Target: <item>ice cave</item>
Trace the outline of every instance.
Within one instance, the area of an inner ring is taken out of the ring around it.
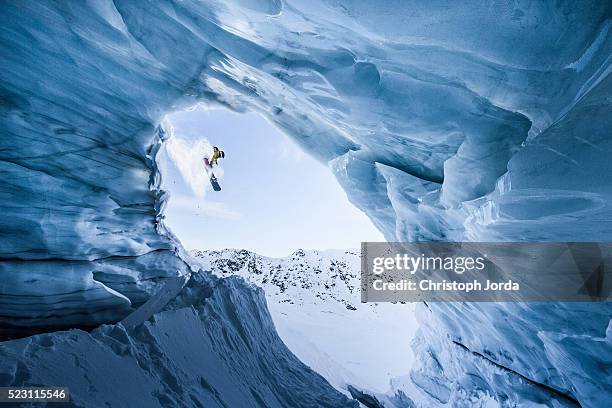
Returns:
[[[355,206],[366,213],[387,241],[612,241],[612,74],[612,6],[609,1],[524,1],[446,2],[342,0],[151,0],[31,1],[9,0],[0,4],[0,213],[0,386],[69,385],[73,406],[220,407],[607,407],[612,399],[612,303],[422,303],[415,306],[419,329],[411,345],[417,362],[381,393],[350,386],[341,391],[295,356],[279,338],[262,293],[234,277],[222,278],[196,265],[163,220],[168,194],[162,190],[156,156],[169,135],[162,122],[166,114],[200,103],[217,108],[260,113],[317,160],[327,165]]]

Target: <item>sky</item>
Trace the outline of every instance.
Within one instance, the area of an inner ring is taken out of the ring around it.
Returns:
[[[199,107],[191,111],[181,111],[166,116],[166,127],[172,127],[173,137],[165,143],[157,159],[162,174],[163,186],[171,195],[166,211],[166,222],[187,249],[221,249],[226,248],[247,249],[263,255],[277,257],[288,255],[298,249],[332,249],[359,248],[361,241],[384,241],[383,237],[366,216],[351,204],[328,167],[307,155],[288,137],[257,113],[240,114],[224,109],[207,110]],[[222,191],[213,192],[200,159],[212,150],[212,144],[217,146],[227,154],[215,169]]]

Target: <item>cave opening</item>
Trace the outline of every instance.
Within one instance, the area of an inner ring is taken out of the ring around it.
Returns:
[[[238,113],[225,109],[206,109],[200,105],[187,110],[173,112],[166,117],[165,126],[172,134],[158,155],[157,160],[162,177],[162,188],[170,194],[165,213],[165,222],[188,250],[233,248],[245,249],[267,256],[286,256],[299,249],[339,249],[358,248],[361,241],[383,241],[384,237],[364,214],[351,204],[330,169],[305,153],[287,136],[257,113]],[[221,191],[213,191],[203,165],[203,157],[211,153],[213,145],[222,149],[227,155],[214,170],[221,186]]]
[[[163,126],[170,136],[157,155],[157,164],[162,177],[162,189],[170,194],[165,211],[165,223],[205,269],[223,277],[231,275],[224,265],[240,270],[237,275],[264,289],[269,310],[279,336],[294,354],[339,389],[346,383],[385,393],[391,379],[404,375],[413,362],[413,355],[409,345],[418,327],[414,313],[414,304],[360,304],[359,275],[361,241],[384,241],[384,237],[364,214],[351,204],[330,168],[310,157],[288,137],[257,112],[237,113],[227,109],[208,109],[202,105],[188,109],[167,114]],[[227,154],[216,169],[222,191],[213,191],[202,163],[203,156],[210,154],[214,144]],[[231,249],[245,249],[262,256],[243,269],[239,263],[252,255],[236,255]],[[389,333],[381,338],[380,332]]]

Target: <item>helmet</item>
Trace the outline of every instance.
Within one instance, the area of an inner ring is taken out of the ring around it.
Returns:
[[[225,154],[224,151],[219,151],[220,156],[221,158],[225,158]]]

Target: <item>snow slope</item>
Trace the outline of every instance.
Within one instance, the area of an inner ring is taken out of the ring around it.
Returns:
[[[269,258],[244,250],[225,250],[221,251],[191,251],[193,255],[203,268],[221,277],[239,276],[264,290],[271,315],[280,337],[294,354],[338,388],[344,390],[350,385],[382,393],[389,390],[391,379],[406,374],[414,362],[409,343],[414,336],[417,324],[414,317],[414,305],[404,304],[361,304],[360,299],[360,257],[359,250],[297,251],[285,258]]]
[[[181,247],[163,225],[164,201],[154,157],[167,133],[159,126],[166,112],[199,103],[260,112],[316,158],[328,164],[354,204],[364,211],[389,240],[608,241],[612,239],[610,100],[612,60],[611,10],[609,2],[593,0],[579,2],[437,2],[341,0],[126,1],[56,2],[7,0],[0,7],[0,213],[0,330],[3,338],[68,327],[89,327],[122,319],[163,286],[165,280],[191,269],[179,258]],[[597,407],[612,399],[609,328],[612,303],[593,304],[439,304],[418,306],[423,325],[415,347],[421,363],[411,381],[425,404],[457,406],[492,400],[507,405],[556,404],[539,393],[557,393],[564,404]]]
[[[169,303],[159,303],[152,319],[135,325],[128,322],[101,326],[90,333],[78,329],[37,335],[0,344],[0,381],[3,386],[63,385],[69,388],[72,406],[93,407],[245,407],[312,407],[314,403],[327,407],[357,407],[357,403],[337,392],[321,377],[295,358],[275,333],[273,323],[266,309],[262,291],[249,288],[236,278],[218,280],[207,273],[193,273],[177,296],[174,285],[168,285],[150,299],[167,298],[167,291],[174,295]]]

